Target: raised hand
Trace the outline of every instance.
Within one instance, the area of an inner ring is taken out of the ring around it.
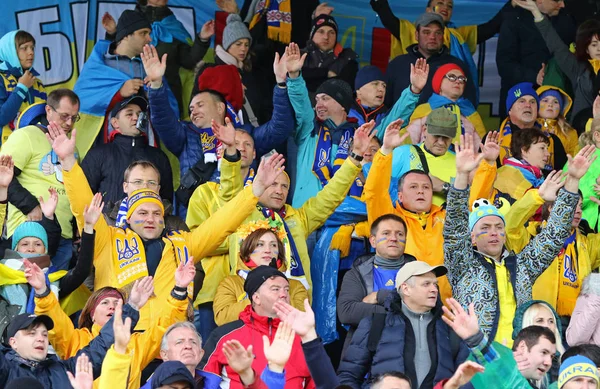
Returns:
[[[47,288],[45,276],[43,272],[40,267],[36,264],[31,262],[27,259],[24,259],[23,262],[25,268],[24,273],[26,279],[29,284],[34,290],[36,294],[41,295],[45,293]]]
[[[214,20],[210,20],[203,24],[201,31],[199,35],[202,40],[206,41],[210,39],[215,33],[215,22]]]
[[[484,373],[485,368],[479,364],[473,361],[464,361],[458,368],[452,377],[444,384],[443,389],[457,389],[470,382],[474,375],[478,373]]]
[[[136,280],[132,289],[131,292],[128,303],[135,309],[139,311],[146,303],[152,295],[154,291],[153,278],[152,276],[149,276]]]
[[[330,6],[326,3],[320,3],[316,8],[313,14],[313,19],[319,16],[320,15],[331,15],[334,9],[334,7]]]
[[[382,148],[382,152],[387,155],[389,154],[396,148],[403,144],[404,140],[410,135],[407,133],[400,135],[400,131],[404,122],[402,119],[397,119],[388,125],[385,131]]]
[[[447,325],[454,330],[455,333],[464,340],[477,334],[480,329],[475,311],[473,303],[469,305],[469,312],[467,313],[459,303],[453,298],[449,298],[445,300],[450,308],[449,310],[446,306],[441,307],[445,315],[441,317]]]
[[[230,13],[238,13],[239,11],[237,4],[235,0],[216,0],[216,4],[218,8],[225,12]]]
[[[33,85],[36,78],[29,70],[25,70],[22,76],[18,79],[18,83],[25,85],[27,88],[31,88]]]
[[[44,201],[43,197],[39,196],[38,200],[40,204],[40,207],[44,216],[48,219],[53,220],[54,218],[54,213],[58,203],[58,191],[54,188],[49,188],[48,191],[50,195],[48,200]]]
[[[31,211],[27,214],[27,220],[30,221],[38,221],[42,220],[42,216],[43,214],[41,210],[41,207],[38,205]]]
[[[250,344],[246,350],[238,340],[229,340],[223,343],[223,353],[227,360],[228,366],[234,371],[239,374],[243,384],[247,386],[254,383],[254,373],[252,367],[252,362],[254,361],[253,346]]]
[[[287,75],[287,50],[285,50],[284,54],[280,57],[279,53],[276,52],[273,64],[274,73],[276,78],[276,83],[282,83],[286,81]]]
[[[536,3],[534,0],[513,0],[513,4],[515,4],[520,7],[529,11],[533,14],[535,20],[539,21],[539,20],[543,19],[543,16]]]
[[[543,200],[547,202],[553,202],[556,200],[559,189],[563,187],[565,183],[564,179],[566,178],[567,174],[566,172],[558,171],[552,171],[547,177],[542,184],[538,189],[538,193]]]
[[[132,96],[138,93],[141,87],[142,89],[144,85],[144,80],[135,78],[137,79],[130,79],[124,82],[122,86],[119,91],[120,94],[125,98]]]
[[[309,341],[316,338],[317,336],[315,329],[315,315],[307,299],[305,299],[304,304],[305,311],[303,312],[286,303],[279,300],[274,305],[274,309],[278,317],[282,320],[290,324],[294,331],[301,337],[303,342]]]
[[[457,172],[465,173],[469,173],[475,169],[479,164],[483,158],[484,154],[476,152],[474,147],[472,134],[465,135],[461,135],[460,138],[461,141],[460,144],[455,144],[456,156],[456,164]]]
[[[420,94],[420,93],[427,83],[429,71],[429,65],[424,58],[418,58],[415,64],[411,64],[410,79],[411,91],[416,94]]]
[[[76,161],[75,157],[76,143],[76,134],[77,130],[73,129],[69,138],[62,128],[55,123],[50,123],[47,128],[46,136],[55,153],[60,159],[63,170],[68,171],[72,168]]]
[[[123,303],[122,300],[118,300],[116,309],[115,309],[113,321],[114,341],[114,347],[116,352],[124,355],[127,351],[127,347],[130,340],[131,334],[131,324],[132,320],[128,316],[124,321],[122,318],[122,307]]]
[[[105,12],[101,20],[103,28],[110,34],[115,34],[117,25],[115,19],[107,12]]]
[[[299,46],[295,43],[291,42],[285,49],[286,61],[286,67],[290,78],[296,78],[298,77],[306,59],[308,53],[301,54]]]
[[[270,187],[285,169],[283,156],[278,153],[275,153],[267,158],[262,158],[260,163],[252,185],[254,195],[259,198],[269,186]]]
[[[87,204],[84,208],[83,214],[84,216],[84,229],[87,227],[86,233],[93,233],[93,229],[98,220],[102,214],[102,212],[104,205],[103,199],[101,193],[96,193],[93,198],[89,206]],[[91,232],[88,230],[91,228]]]
[[[141,54],[142,63],[147,76],[147,80],[150,81],[153,88],[158,88],[162,83],[162,78],[165,73],[167,64],[166,63],[167,57],[167,53],[163,54],[162,58],[159,58],[157,51],[155,47],[151,45],[145,45]]]
[[[482,154],[483,154],[485,160],[491,165],[495,165],[500,152],[499,139],[499,131],[494,131],[489,133],[488,132],[485,142],[483,146]]]
[[[191,255],[185,265],[183,261],[180,261],[179,265],[175,273],[175,286],[182,288],[187,288],[194,279],[196,272],[194,261]]]
[[[593,118],[596,119],[600,118],[600,95],[597,95],[593,103],[593,108],[592,106],[593,114]]]
[[[220,124],[213,119],[211,123],[212,130],[215,136],[226,148],[231,147],[235,148],[235,137],[236,133],[233,125],[227,116],[225,119],[225,125]]]
[[[8,188],[14,176],[14,163],[10,155],[0,155],[0,188]]]
[[[568,155],[568,176],[579,180],[588,170],[591,165],[596,159],[595,150],[595,146],[591,145],[587,145],[580,150],[574,158]]]
[[[269,369],[275,372],[282,373],[290,357],[295,335],[291,325],[282,320],[277,329],[273,342],[269,345],[269,338],[265,335],[263,335],[263,347],[265,356],[268,362]]]
[[[93,366],[88,357],[84,352],[77,358],[76,365],[76,370],[74,375],[69,371],[67,371],[67,375],[71,384],[74,389],[92,389],[94,377],[93,376]]]
[[[356,155],[362,156],[367,150],[370,144],[371,139],[376,135],[377,131],[378,130],[374,130],[375,125],[375,121],[372,120],[362,125],[357,129],[355,131],[352,144],[352,150]]]
[[[542,66],[536,77],[536,83],[541,86],[543,84],[545,76],[545,72],[546,64],[542,62]]]

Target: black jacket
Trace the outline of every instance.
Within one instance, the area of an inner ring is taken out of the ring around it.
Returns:
[[[410,84],[410,65],[415,63],[418,58],[425,58],[418,50],[418,44],[413,44],[407,48],[407,54],[397,56],[389,63],[386,71],[387,85],[387,90],[384,104],[389,107],[392,107],[402,93]],[[447,47],[443,46],[441,51],[437,54],[431,56],[426,60],[430,67],[429,74],[427,83],[421,92],[419,100],[419,104],[427,103],[433,92],[431,84],[433,76],[438,68],[444,64],[453,63],[459,65],[464,72],[468,80],[464,92],[463,96],[471,101],[474,107],[477,107],[476,94],[476,90],[473,77],[470,73],[467,65],[461,60],[451,55]]]
[[[500,117],[505,115],[505,102],[508,90],[519,82],[529,82],[536,84],[537,75],[541,68],[543,63],[547,63],[551,56],[542,36],[535,24],[532,13],[517,6],[514,10],[505,13],[504,18],[499,34],[496,52],[496,61],[499,74],[501,78]],[[550,18],[554,28],[564,43],[570,45],[575,39],[576,27],[573,20],[565,11],[561,11],[557,16]]]
[[[160,173],[160,197],[171,200],[173,197],[173,182],[171,166],[167,156],[161,149],[149,146],[145,137],[134,137],[117,134],[111,143],[103,144],[93,147],[86,155],[81,165],[93,193],[99,192],[103,194],[105,202],[114,202],[121,201],[125,196],[123,190],[124,172],[133,161],[146,160],[152,162],[157,168]]]
[[[337,311],[340,322],[350,326],[344,345],[343,352],[347,348],[357,327],[362,319],[369,317],[375,313],[385,313],[385,309],[384,304],[387,297],[393,290],[381,289],[377,292],[377,304],[371,304],[363,302],[363,298],[373,292],[374,283],[373,278],[374,261],[375,257],[373,254],[367,254],[359,257],[355,260],[351,268],[344,276],[337,301]],[[414,261],[416,258],[408,254],[404,254],[405,263]]]

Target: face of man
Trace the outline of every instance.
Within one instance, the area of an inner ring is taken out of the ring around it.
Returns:
[[[550,370],[552,363],[552,357],[556,352],[556,346],[543,336],[541,336],[538,341],[539,342],[528,350],[524,340],[519,344],[518,349],[528,361],[530,365],[527,369],[521,370],[521,374],[527,379],[535,380],[539,380]]]
[[[164,219],[163,212],[159,205],[154,203],[145,203],[139,205],[127,221],[133,231],[137,233],[142,239],[147,240],[157,239],[162,233],[164,229]]]
[[[48,332],[44,324],[40,323],[35,323],[28,328],[18,331],[15,336],[9,339],[9,343],[12,349],[16,351],[19,356],[27,360],[40,362],[46,359],[47,355],[49,342],[48,339]]]
[[[327,94],[321,93],[317,94],[315,99],[316,103],[315,108],[316,114],[319,120],[323,121],[329,118],[336,118],[342,116],[345,112],[344,108],[335,100]]]
[[[337,41],[337,36],[335,31],[332,27],[328,26],[324,26],[319,28],[318,28],[313,37],[312,40],[319,49],[324,52],[332,50],[334,48]]]
[[[427,312],[436,306],[439,291],[438,288],[438,281],[433,271],[425,274],[417,276],[413,276],[408,280],[411,281],[400,285],[403,300],[411,310],[419,313],[422,312]]]
[[[288,195],[290,182],[286,174],[282,173],[278,177],[275,181],[270,187],[266,189],[262,196],[260,196],[259,201],[260,204],[274,210],[280,210],[285,204],[286,199]]]
[[[457,69],[452,69],[454,70],[449,71],[443,79],[440,88],[440,95],[448,98],[453,101],[457,101],[463,95],[466,82],[466,80],[462,81],[465,77],[461,71]]]
[[[375,235],[370,235],[370,242],[372,247],[375,248],[377,255],[386,259],[399,259],[404,253],[406,241],[406,232],[403,224],[394,220],[385,220],[380,223],[379,224]]]
[[[536,0],[536,4],[537,4],[539,9],[542,13],[547,15],[550,17],[557,16],[561,9],[565,7],[565,3],[564,0],[558,0],[560,1],[552,0]]]
[[[521,128],[525,128],[533,126],[537,118],[538,109],[536,100],[533,96],[527,95],[519,98],[514,104],[509,111],[509,117],[512,123],[514,123]]]
[[[160,181],[158,173],[156,170],[138,165],[131,170],[127,181],[123,183],[123,189],[124,193],[126,193],[128,197],[136,190],[141,189],[150,189],[158,193],[160,190]]]
[[[170,332],[167,339],[167,350],[160,350],[161,358],[165,361],[181,361],[185,366],[194,370],[201,360],[204,353],[197,334],[189,328],[183,327],[178,327]]]
[[[472,244],[476,246],[479,251],[495,259],[501,256],[505,242],[505,225],[501,218],[497,216],[487,216],[480,219],[475,225],[471,234],[472,240]]]
[[[437,156],[441,156],[445,154],[448,150],[452,142],[452,139],[444,136],[430,135],[426,130],[425,135],[424,144],[427,149],[433,154]]]
[[[436,23],[432,23],[426,26],[421,26],[415,33],[415,37],[418,43],[419,50],[423,53],[427,55],[432,55],[439,52],[443,45],[443,29]]]
[[[260,315],[275,318],[277,316],[273,308],[274,303],[277,301],[283,301],[289,304],[289,282],[284,278],[277,276],[265,281],[252,297],[253,305],[254,310]]]
[[[241,168],[248,168],[252,163],[256,157],[254,141],[251,135],[244,131],[239,131],[239,129],[236,133],[235,142],[237,150],[240,151],[241,157]]]
[[[433,194],[431,180],[426,176],[422,174],[410,173],[405,177],[401,189],[399,187],[398,198],[404,208],[412,212],[429,212],[431,208]]]
[[[224,118],[225,106],[223,103],[216,101],[214,97],[208,93],[200,93],[195,95],[189,105],[190,115],[190,119],[195,126],[199,128],[210,128],[213,119],[219,123],[223,123]]]
[[[596,382],[593,378],[589,377],[574,377],[562,386],[562,389],[597,389],[598,387]]]
[[[124,108],[116,114],[116,116],[111,119],[111,123],[114,129],[124,135],[129,136],[137,136],[141,133],[136,127],[137,121],[142,110],[138,105],[134,104],[129,104]]]
[[[79,104],[72,104],[68,97],[63,97],[59,102],[58,107],[52,107],[46,104],[46,116],[48,121],[51,122],[53,121],[59,124],[66,134],[70,134],[75,124],[79,119]]]
[[[127,47],[127,52],[131,53],[131,54],[135,53],[135,56],[139,56],[143,52],[143,48],[146,44],[150,44],[152,40],[150,33],[151,33],[151,29],[147,28],[142,28],[127,36],[123,38],[121,43]]]
[[[373,81],[364,85],[356,91],[357,97],[360,101],[362,105],[371,108],[376,108],[382,105],[383,103],[386,91],[386,83],[380,80],[378,81]]]
[[[441,15],[445,23],[450,22],[453,12],[453,0],[433,0],[430,5],[430,6],[426,8],[426,12],[433,12],[437,13]]]

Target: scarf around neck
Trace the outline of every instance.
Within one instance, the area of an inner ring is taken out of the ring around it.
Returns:
[[[527,162],[523,160],[518,160],[512,157],[504,160],[504,165],[508,165],[517,168],[523,175],[532,185],[534,188],[538,188],[544,181],[544,177],[542,172],[540,168],[531,165]]]
[[[375,255],[374,261],[374,265],[385,269],[394,269],[398,270],[399,269],[406,263],[405,259],[403,254],[402,257],[398,259],[386,259],[378,255]]]

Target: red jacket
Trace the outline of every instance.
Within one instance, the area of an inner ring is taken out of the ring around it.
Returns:
[[[249,304],[239,315],[240,320],[220,326],[212,332],[204,347],[205,355],[200,365],[204,371],[211,372],[222,376],[225,382],[230,380],[228,388],[233,389],[245,389],[238,376],[228,365],[226,358],[222,351],[223,343],[229,340],[236,339],[246,348],[252,344],[255,357],[252,367],[255,372],[261,372],[267,367],[267,361],[264,354],[262,336],[267,335],[272,343],[277,328],[280,322],[279,318],[270,318],[258,315]],[[315,385],[310,375],[303,352],[300,338],[296,335],[289,360],[285,367],[286,389],[300,389],[304,388],[315,389]]]

